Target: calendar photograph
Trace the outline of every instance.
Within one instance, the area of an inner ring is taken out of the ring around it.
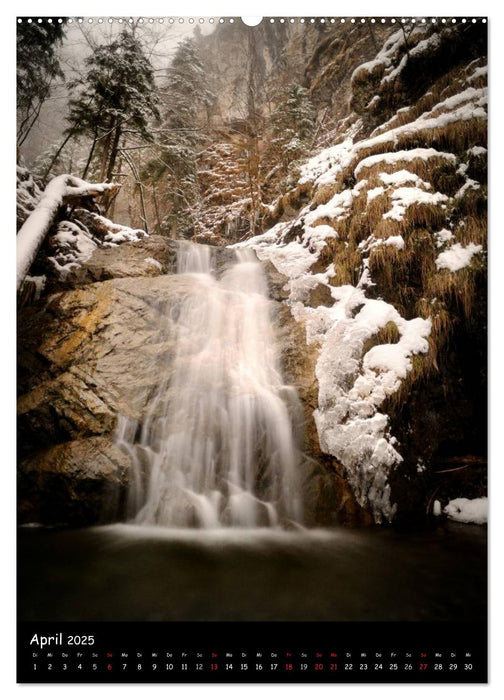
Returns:
[[[18,682],[485,683],[487,679],[487,29],[485,17],[22,17],[17,18],[17,574]]]

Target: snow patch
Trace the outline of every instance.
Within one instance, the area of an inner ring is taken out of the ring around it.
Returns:
[[[366,62],[358,66],[353,72],[351,76],[351,82],[353,83],[358,75],[363,73],[372,74],[379,68],[385,68],[390,66],[392,62],[392,58],[396,52],[404,42],[404,35],[401,29],[399,30],[389,37],[377,55],[376,58],[371,61]]]
[[[40,199],[42,192],[33,178],[29,170],[23,165],[16,165],[16,172],[17,181],[16,190],[17,218],[18,223],[18,227],[24,222],[37,205]]]
[[[298,241],[282,242],[292,225],[282,222],[266,233],[241,243],[237,247],[251,246],[260,259],[270,259],[277,269],[290,278],[290,305],[294,317],[305,324],[308,343],[321,345],[315,372],[319,386],[318,406],[314,413],[321,449],[337,458],[346,469],[346,477],[361,505],[370,507],[377,522],[393,520],[396,507],[391,503],[388,479],[391,470],[402,461],[395,438],[389,432],[388,417],[378,409],[387,397],[396,391],[412,367],[412,355],[427,352],[431,321],[420,318],[404,320],[393,306],[381,300],[367,299],[363,288],[372,281],[366,277],[366,259],[358,287],[347,285],[330,288],[334,306],[312,308],[303,304],[310,289],[321,283],[326,284],[335,271],[331,264],[324,273],[313,275],[308,270],[318,257],[318,252],[310,253],[306,245],[310,235],[319,228],[307,227]],[[362,358],[364,343],[391,321],[397,325],[399,342],[372,347]],[[399,236],[387,243],[401,248],[405,241]]]
[[[447,196],[439,192],[433,193],[427,192],[417,187],[400,187],[391,193],[392,204],[392,208],[382,216],[383,219],[392,219],[398,221],[402,221],[407,210],[411,205],[416,204],[438,205],[448,200]]]
[[[83,225],[79,226],[74,222],[68,221],[61,221],[56,228],[56,233],[50,237],[50,247],[55,251],[54,255],[48,257],[48,260],[60,277],[65,278],[69,272],[89,259],[98,245],[88,231]]]
[[[467,151],[468,154],[477,157],[483,155],[487,153],[487,149],[485,147],[479,146],[474,146],[470,148]]]
[[[158,269],[158,270],[162,271],[163,267],[161,263],[157,260],[151,257],[146,257],[148,258],[144,258],[144,262]]]
[[[358,247],[364,253],[368,252],[374,248],[384,245],[392,246],[397,248],[399,250],[403,250],[405,247],[405,241],[401,235],[390,236],[387,238],[376,238],[373,234],[366,239],[367,240],[361,242]],[[364,262],[366,262],[366,258]]]
[[[431,322],[421,318],[417,318],[407,321],[399,317],[395,322],[402,337],[399,342],[395,344],[378,345],[370,349],[363,358],[364,369],[372,369],[382,373],[381,382],[386,386],[389,393],[393,393],[399,386],[398,379],[404,379],[412,368],[411,355],[428,352],[428,344],[426,338],[430,334]]]
[[[299,184],[303,184],[309,182],[314,182],[318,185],[326,184],[333,181],[333,174],[330,170],[334,170],[334,175],[346,166],[350,162],[352,153],[353,141],[350,137],[341,143],[323,150],[318,154],[311,158],[304,164],[300,168],[300,173]],[[324,179],[322,175],[328,175]]]
[[[427,189],[431,189],[431,185],[423,180],[415,174],[405,169],[401,169],[392,173],[380,173],[379,177],[386,185],[397,186],[410,182],[419,187],[421,186]]]
[[[42,293],[46,283],[47,279],[45,275],[33,276],[27,275],[24,280],[24,283],[33,283],[35,287],[35,291],[34,300],[37,301],[40,297]]]
[[[433,148],[414,148],[416,149],[404,150],[378,154],[370,156],[361,160],[354,171],[356,179],[364,168],[370,168],[379,163],[384,163],[388,165],[393,165],[399,162],[410,162],[416,159],[420,159],[425,161],[433,157],[442,158],[450,162],[455,163],[456,159],[454,155],[450,153],[440,152]],[[408,172],[406,171],[398,171],[401,172]]]
[[[146,232],[140,229],[133,229],[125,225],[115,223],[103,216],[93,213],[92,214],[93,219],[107,229],[107,233],[103,236],[103,241],[117,245],[126,242],[135,242],[149,236]]]
[[[464,184],[457,192],[454,197],[456,200],[462,198],[469,189],[475,190],[480,189],[480,183],[474,180],[467,178]]]
[[[441,33],[435,32],[429,37],[421,41],[414,47],[410,51],[410,57],[416,57],[420,56],[426,52],[431,51],[438,47],[441,43]]]
[[[471,82],[481,77],[483,77],[487,75],[488,71],[487,65],[486,65],[476,69],[472,75],[468,77],[468,82]]]
[[[450,501],[445,507],[443,512],[451,519],[456,521],[465,523],[484,524],[488,522],[488,498],[483,497],[474,499],[458,498]]]
[[[408,61],[408,54],[405,54],[402,58],[397,67],[389,73],[382,79],[381,84],[387,84],[392,82],[399,76],[406,65]]]
[[[381,186],[378,186],[367,191],[367,202],[368,204],[374,199],[385,192],[385,188]]]
[[[319,219],[326,218],[338,220],[345,217],[353,203],[354,195],[353,190],[345,189],[340,193],[336,193],[328,203],[319,205],[315,210],[308,213],[305,218],[307,224],[313,224]]]
[[[456,243],[438,255],[435,262],[437,269],[447,269],[454,272],[464,268],[470,264],[473,256],[482,251],[482,246],[470,243],[465,247],[458,243]]]
[[[395,247],[399,250],[403,250],[405,248],[405,244],[404,240],[400,234],[395,236],[390,236],[382,241],[382,244]]]
[[[446,229],[441,229],[440,231],[433,234],[436,242],[436,247],[440,248],[446,243],[454,238],[453,234],[450,230]]]
[[[369,167],[378,162],[395,163],[401,160],[408,162],[416,158],[426,159],[432,157],[444,158],[455,165],[456,159],[454,154],[439,152],[432,148],[419,148],[408,150],[394,151],[400,137],[404,135],[414,134],[421,131],[442,128],[452,123],[478,118],[486,119],[487,88],[470,88],[442,101],[413,121],[382,132],[383,124],[379,133],[354,144],[352,135],[341,143],[325,149],[301,166],[299,184],[311,182],[316,186],[335,182],[338,174],[348,167],[361,151],[390,143],[391,149],[390,153],[371,156],[362,160],[357,166],[354,173],[356,178],[363,168]],[[359,127],[357,123],[352,126],[355,134]],[[368,69],[375,62],[369,62]],[[354,74],[364,67],[360,66]]]
[[[486,94],[486,88],[481,88],[477,89],[470,87],[461,92],[447,98],[434,106],[430,111],[423,114],[420,118],[424,118],[440,111],[453,110],[457,107],[470,101],[476,102],[478,103]],[[486,104],[486,100],[485,102],[482,104]]]
[[[118,185],[113,183],[92,184],[69,174],[65,174],[56,177],[51,180],[41,195],[34,209],[23,224],[17,235],[17,288],[19,289],[23,280],[30,268],[42,243],[53,223],[55,215],[67,200],[79,197],[100,194],[110,190],[117,189]],[[52,261],[57,270],[65,267],[68,261],[62,262],[53,257]],[[77,256],[86,255],[85,251],[80,251],[78,245],[74,244],[65,246],[73,249]],[[80,263],[68,262],[72,267]],[[84,241],[83,245],[85,249],[88,244]],[[68,240],[63,242],[68,244]]]
[[[382,132],[380,127],[380,133],[376,134],[377,129],[370,138],[359,143],[358,150],[365,148],[372,148],[379,144],[388,143],[396,145],[400,136],[438,128],[443,128],[449,124],[478,118],[487,119],[487,113],[484,107],[487,103],[487,88],[482,88],[475,91],[474,98],[453,111],[444,111],[440,114],[436,114],[439,109],[447,109],[452,103],[448,102],[450,98],[434,106],[430,111],[423,114],[414,121]]]

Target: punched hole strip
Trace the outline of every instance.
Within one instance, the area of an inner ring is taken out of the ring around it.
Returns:
[[[284,24],[285,23],[313,24],[317,23],[324,24],[348,23],[355,24],[368,22],[372,24],[378,23],[383,24],[438,24],[475,23],[480,22],[484,24],[488,21],[485,17],[461,18],[441,18],[437,17],[427,18],[401,18],[389,17],[385,18],[363,17],[358,18],[352,17],[331,18],[323,17],[308,18],[300,17],[264,17],[261,21]],[[240,18],[230,17],[223,18],[205,17],[196,18],[192,17],[140,17],[136,18],[130,17],[87,18],[83,17],[71,18],[62,18],[40,17],[38,18],[17,18],[17,24],[24,22],[41,24],[45,22],[49,23],[68,24],[76,23],[81,24],[85,23],[90,24],[96,23],[101,24],[107,23],[132,24],[136,22],[140,24],[166,23],[171,24],[178,23],[182,24],[186,22],[190,24],[199,23],[222,24],[227,23],[232,24],[238,21],[244,21]]]

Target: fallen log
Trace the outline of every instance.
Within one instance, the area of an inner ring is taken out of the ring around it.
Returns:
[[[107,192],[114,192],[122,186],[117,183],[110,183],[92,184],[68,174],[55,177],[46,187],[37,205],[20,229],[17,235],[17,261],[16,266],[17,290],[19,290],[59,210],[63,205],[76,202],[83,197],[95,197]]]

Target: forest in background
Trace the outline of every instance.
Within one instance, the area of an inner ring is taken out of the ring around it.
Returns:
[[[337,76],[320,76],[319,55],[337,38],[340,52],[355,63],[372,46],[376,48],[387,30],[382,27],[338,27],[338,36],[329,18],[324,24],[265,22],[258,28],[247,28],[241,21],[211,24],[190,26],[186,21],[183,35],[178,25],[154,26],[142,21],[104,26],[82,24],[58,24],[56,19],[50,24],[24,23],[18,26],[18,149],[41,188],[55,175],[68,172],[93,182],[118,181],[123,187],[102,206],[104,214],[124,224],[176,238],[193,237],[200,241],[233,242],[265,230],[276,201],[297,183],[300,162],[331,141],[345,117],[347,95]]]

